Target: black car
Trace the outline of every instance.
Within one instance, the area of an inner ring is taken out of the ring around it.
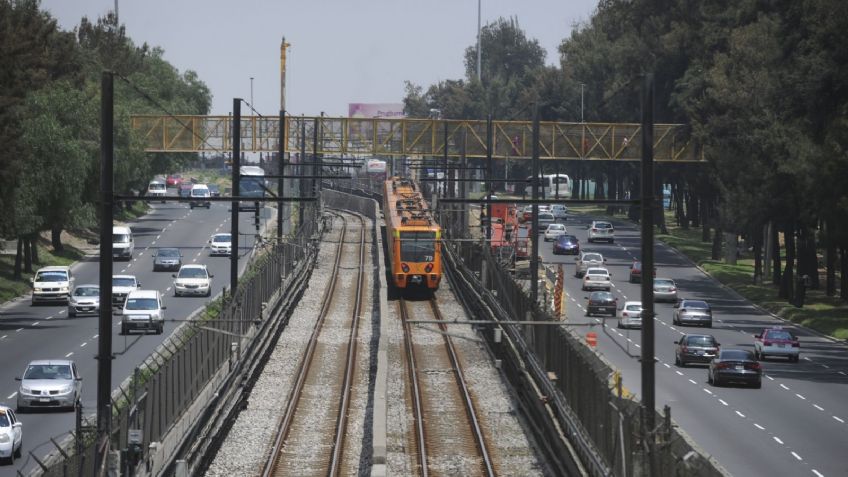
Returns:
[[[603,291],[597,291],[590,294],[586,309],[586,316],[599,315],[605,315],[615,317],[617,312],[617,298],[615,298],[611,292]]]
[[[553,255],[561,255],[565,254],[578,255],[580,250],[579,240],[573,235],[561,235],[554,241],[553,248]]]
[[[726,383],[735,382],[752,385],[756,388],[760,388],[762,380],[762,368],[752,351],[733,349],[725,349],[719,351],[718,355],[710,361],[709,367],[708,382],[713,385],[718,386]]]
[[[191,188],[186,188],[180,187],[179,190],[179,197],[182,198],[190,198]]]
[[[708,363],[715,357],[719,350],[720,345],[712,335],[705,335],[694,334],[690,335],[683,335],[679,341],[675,341],[675,365],[683,367],[690,363]]]
[[[220,190],[219,185],[214,183],[207,184],[210,194],[211,197],[220,197]]]

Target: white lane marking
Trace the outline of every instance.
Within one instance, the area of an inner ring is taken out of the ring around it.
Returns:
[[[770,376],[766,375],[766,377],[770,380],[775,381],[773,380],[775,379]]]
[[[808,361],[812,361],[811,358],[805,356],[804,359]]]
[[[156,244],[156,240],[154,240],[151,244],[151,245],[155,245]]]
[[[622,294],[622,296],[626,301],[628,299],[627,296]]]
[[[19,332],[23,330],[23,328],[20,328],[15,331],[18,332]]]
[[[781,439],[776,436],[773,436],[773,439],[780,444],[783,445],[784,443]]]
[[[754,426],[761,430],[765,430],[766,429],[762,426],[756,423],[754,423]]]
[[[666,363],[665,363],[663,363],[665,367],[670,368],[672,367],[668,364]]]
[[[800,455],[793,451],[789,452],[799,461],[801,461],[803,460]]]
[[[842,423],[846,422],[842,419],[836,416],[832,416],[833,418],[834,419],[841,423]]]
[[[0,339],[4,339],[9,335],[2,335],[4,336],[0,337]]]
[[[7,397],[7,399],[11,399],[15,397],[17,394],[17,392],[15,392],[13,393]]]
[[[144,255],[144,252],[143,251],[139,253],[139,257]],[[139,260],[137,259],[137,258],[133,260],[135,261]]]
[[[846,375],[846,373],[842,371],[838,371],[838,373],[842,375]]]
[[[820,406],[816,404],[812,405],[818,410],[821,411],[825,411],[823,410],[825,409]]]
[[[676,331],[678,330],[673,326],[669,326],[671,330]]]
[[[791,389],[789,388],[783,384],[781,382],[780,387],[781,387],[786,390],[787,390]]]
[[[719,401],[722,405],[727,406],[728,406],[728,403],[721,399],[719,399]]]
[[[634,344],[637,348],[641,348],[640,344]]]
[[[736,410],[735,413],[739,416],[744,419],[746,416],[742,413],[740,411]]]
[[[824,367],[825,369],[829,369],[830,367],[828,365],[824,364],[820,364],[820,366]]]
[[[683,376],[683,373],[681,371],[677,370],[676,369],[676,373],[681,376]]]
[[[67,358],[73,355],[75,353],[71,352],[65,355],[66,359]]]
[[[66,313],[67,310],[62,310],[57,313],[60,315]],[[53,317],[51,314],[51,318]]]
[[[697,384],[694,380],[690,379],[689,378],[689,382],[693,384]]]
[[[97,339],[99,336],[99,334],[95,334],[92,338],[93,339]]]
[[[40,324],[40,322],[36,322],[31,325],[32,326],[38,326],[36,325]]]
[[[126,272],[126,268],[125,268],[121,270],[121,273],[125,273]]]
[[[796,396],[801,399],[803,400],[807,400],[806,399],[804,396],[797,393],[796,392]]]
[[[49,316],[44,319],[48,320],[51,320],[53,317],[54,316]]]
[[[87,344],[87,342],[83,342],[80,346],[81,347],[85,347]]]
[[[161,238],[161,235],[157,235],[156,240],[157,238],[157,240]]]
[[[166,292],[171,290],[172,287],[167,287],[166,290]]]
[[[627,338],[627,341],[632,343],[633,342],[631,338]]]
[[[705,388],[702,389],[707,393],[711,395],[713,394],[709,389]]]
[[[812,469],[812,472],[818,477],[825,477],[824,475],[819,472],[815,469]]]

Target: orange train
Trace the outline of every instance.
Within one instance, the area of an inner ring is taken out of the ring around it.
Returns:
[[[392,280],[397,288],[403,290],[418,288],[434,291],[439,287],[442,276],[441,245],[441,228],[435,221],[433,216],[417,185],[411,179],[392,177],[385,182],[383,206],[386,228],[388,259]]]

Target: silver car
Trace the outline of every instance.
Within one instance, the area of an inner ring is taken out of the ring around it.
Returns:
[[[87,315],[99,315],[99,297],[100,295],[99,286],[95,284],[86,284],[75,287],[69,298],[68,309],[68,316],[73,317]]]
[[[153,253],[153,271],[166,270],[179,270],[182,265],[182,254],[178,248],[161,248]]]
[[[676,302],[678,298],[676,284],[672,279],[664,278],[656,278],[653,285],[654,293],[654,301],[663,301]]]
[[[17,395],[17,410],[21,412],[29,409],[40,408],[62,408],[72,411],[81,394],[81,378],[73,361],[67,360],[37,360],[29,363],[22,377],[14,378],[21,383]]]
[[[677,325],[690,324],[702,325],[708,327],[712,327],[712,314],[710,305],[706,302],[701,300],[696,300],[684,299],[679,301],[674,305],[673,314],[673,324]]]
[[[582,252],[579,256],[575,258],[576,264],[575,273],[575,277],[582,278],[590,267],[602,267],[606,261],[602,254],[594,252]]]
[[[619,311],[619,315],[618,328],[635,328],[640,329],[642,325],[642,313],[643,309],[641,301],[627,301]]]

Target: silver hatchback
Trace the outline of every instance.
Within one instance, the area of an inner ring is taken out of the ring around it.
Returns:
[[[30,409],[41,408],[61,408],[72,411],[81,394],[81,378],[73,361],[67,360],[37,360],[29,363],[22,377],[14,378],[21,383],[17,395],[17,411],[22,412]]]
[[[710,305],[706,302],[701,300],[696,300],[684,299],[677,302],[674,306],[672,319],[674,325],[694,324],[708,327],[712,327],[712,313]]]

